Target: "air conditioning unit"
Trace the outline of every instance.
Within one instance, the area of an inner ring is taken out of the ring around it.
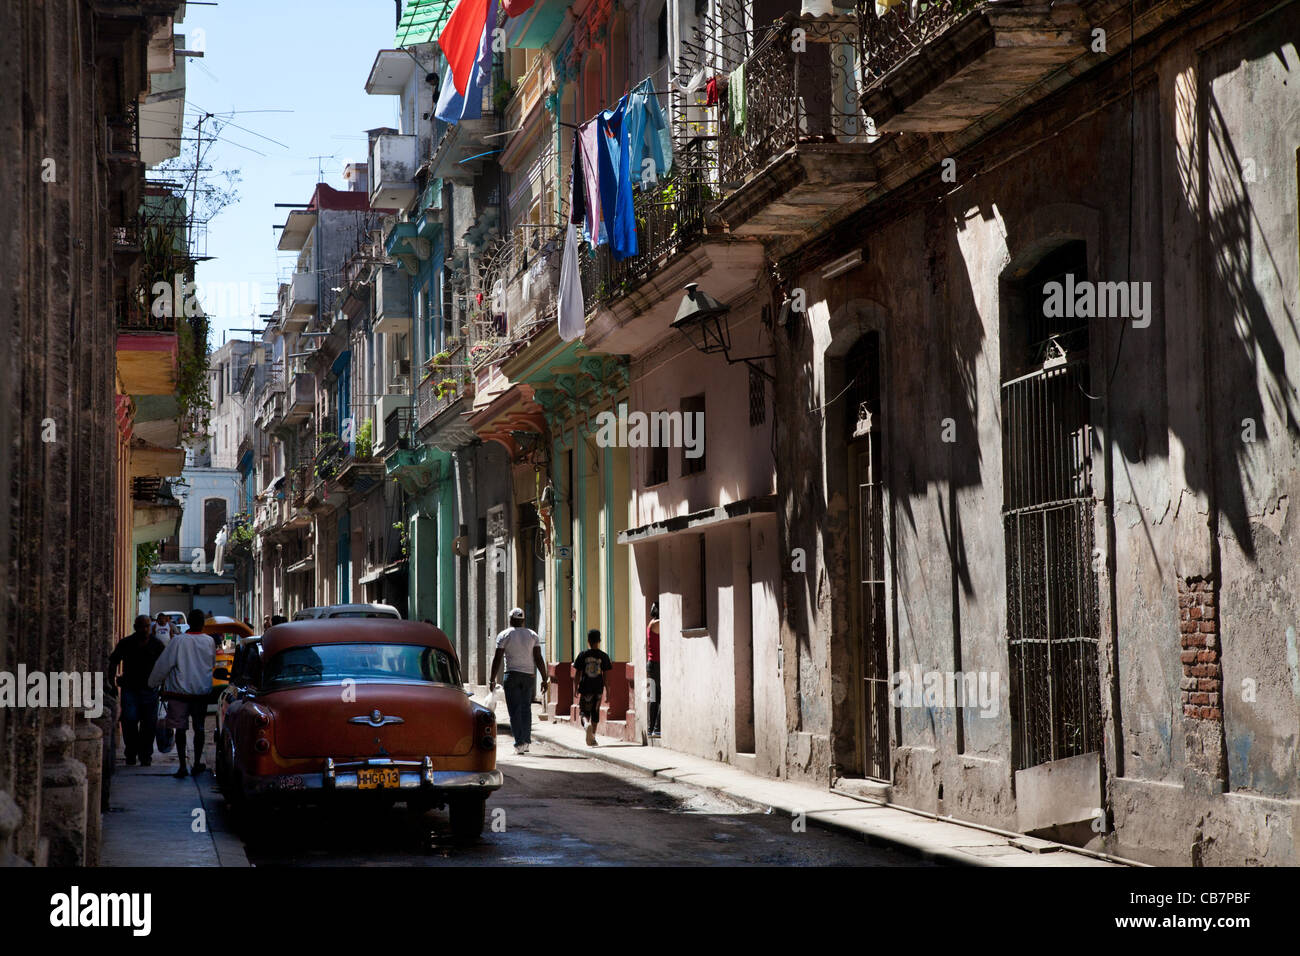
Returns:
[[[408,377],[410,375],[411,363],[409,358],[397,358],[392,361],[391,372],[391,378],[396,379]]]

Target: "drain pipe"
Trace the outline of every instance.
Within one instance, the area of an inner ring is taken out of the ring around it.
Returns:
[[[973,822],[907,807],[841,790],[832,785],[829,792],[867,804],[902,811],[936,821],[973,828],[1009,839],[1025,839],[1028,835],[1004,830]],[[1083,848],[1057,843],[1059,849],[1119,865],[1141,868],[1149,868],[1150,864]]]

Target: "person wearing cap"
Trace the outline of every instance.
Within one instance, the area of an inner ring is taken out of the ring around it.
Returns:
[[[515,607],[510,613],[510,626],[496,637],[496,649],[490,672],[489,690],[495,690],[496,679],[504,659],[505,671],[503,684],[516,753],[527,753],[531,742],[532,705],[534,686],[534,670],[540,672],[542,681],[542,696],[545,701],[549,682],[545,661],[542,655],[539,638],[535,631],[524,626],[524,611]]]

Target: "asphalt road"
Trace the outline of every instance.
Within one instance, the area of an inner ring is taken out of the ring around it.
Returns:
[[[255,830],[241,832],[250,862],[257,866],[436,866],[459,865],[647,865],[922,866],[917,858],[891,849],[868,846],[858,838],[809,826],[800,832],[789,817],[764,812],[701,788],[661,780],[536,742],[528,755],[500,754],[506,784],[488,801],[487,824],[480,842],[467,846],[452,845],[445,810],[430,813],[424,822],[411,820],[402,808],[371,813],[312,808],[271,812]]]

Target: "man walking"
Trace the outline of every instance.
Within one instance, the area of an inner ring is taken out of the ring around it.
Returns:
[[[502,631],[496,638],[496,649],[490,672],[489,690],[495,690],[497,676],[504,656],[505,667],[504,688],[516,753],[527,753],[531,742],[531,708],[534,686],[534,670],[540,672],[542,680],[542,699],[546,700],[549,679],[538,636],[533,630],[524,626],[524,611],[516,607],[510,614],[510,628]]]
[[[202,761],[205,738],[204,726],[216,659],[216,647],[212,637],[201,632],[206,620],[206,613],[197,609],[190,612],[188,620],[190,631],[175,636],[165,649],[150,673],[148,682],[151,687],[161,687],[167,704],[166,726],[176,730],[175,742],[179,765],[175,777],[184,779],[188,774],[186,763],[186,728],[192,726],[194,737],[194,757],[192,772],[196,777],[207,768]]]
[[[599,629],[591,629],[588,634],[588,649],[579,654],[572,664],[579,681],[578,688],[580,695],[580,713],[586,724],[586,741],[589,746],[596,746],[596,727],[600,718],[600,710],[605,688],[605,673],[612,669],[612,661],[600,648],[601,636]]]
[[[150,629],[152,636],[156,637],[164,646],[168,643],[177,629],[172,625],[170,620],[166,614],[160,611]]]
[[[119,641],[110,656],[110,670],[115,670],[120,663],[123,671],[116,681],[121,690],[121,717],[126,763],[130,767],[138,762],[143,767],[150,767],[154,744],[158,707],[158,693],[150,688],[148,681],[153,667],[164,651],[166,645],[150,632],[150,621],[147,615],[138,615],[134,622],[134,632]]]

